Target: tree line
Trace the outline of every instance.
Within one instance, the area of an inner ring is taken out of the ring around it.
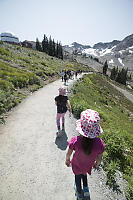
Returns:
[[[110,79],[111,77],[112,80],[116,80],[115,81],[120,83],[126,85],[126,81],[129,80],[131,80],[131,73],[130,76],[127,75],[128,71],[128,67],[127,69],[123,68],[120,70],[118,70],[118,67],[114,67],[111,71]],[[103,74],[106,75],[107,73],[108,66],[107,61],[108,60],[106,60],[103,67]]]
[[[54,38],[53,40],[50,35],[49,40],[45,34],[44,33],[44,37],[42,41],[43,42],[39,42],[38,37],[36,40],[36,50],[47,53],[48,55],[59,58],[59,59],[63,59],[63,49],[61,43],[57,41],[57,43],[55,43]]]
[[[120,70],[119,71],[117,66],[117,69],[115,66],[111,71],[110,79],[111,77],[112,80],[116,80],[115,81],[120,83],[126,85],[126,81],[129,80],[131,80],[131,73],[130,76],[127,75],[128,71],[128,67],[127,69],[123,68]]]

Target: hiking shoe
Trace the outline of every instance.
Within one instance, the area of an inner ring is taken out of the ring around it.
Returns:
[[[84,197],[89,197],[90,195],[88,185],[87,187],[83,187]]]
[[[61,130],[58,130],[56,133],[56,137],[61,137],[62,133]]]
[[[76,197],[77,195],[77,200],[83,200],[83,195],[77,191],[76,184],[74,182],[74,187]]]

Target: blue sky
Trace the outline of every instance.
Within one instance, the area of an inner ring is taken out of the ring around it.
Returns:
[[[2,32],[9,31],[15,33],[19,38],[21,42],[26,39],[35,41],[37,36],[41,42],[42,41],[44,33],[49,37],[51,35],[57,42],[57,40],[61,41],[63,45],[66,44],[70,44],[75,41],[84,44],[88,44],[92,45],[98,42],[109,42],[115,39],[120,40],[124,39],[127,35],[133,34],[133,0],[0,0],[0,33]]]

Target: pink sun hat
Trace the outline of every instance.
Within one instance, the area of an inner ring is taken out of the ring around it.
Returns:
[[[86,110],[81,113],[81,115],[80,119],[76,121],[76,130],[82,135],[89,138],[94,138],[100,135],[103,131],[100,125],[100,120],[99,113],[96,111],[89,109]]]
[[[61,87],[57,90],[59,90],[59,95],[63,95],[62,96],[66,95],[66,88],[65,87]]]

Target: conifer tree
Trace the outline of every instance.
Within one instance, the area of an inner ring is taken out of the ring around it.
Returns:
[[[116,69],[115,67],[111,70],[111,74],[110,77],[112,80],[116,80],[118,73],[118,66]]]
[[[108,67],[107,60],[106,60],[103,67],[103,74],[106,75]]]
[[[116,81],[122,84],[126,85],[127,77],[127,75],[128,69],[126,69],[122,68],[122,70],[118,72],[118,77],[117,75]]]
[[[55,55],[58,59],[59,53],[59,45],[57,40],[56,47]]]
[[[44,33],[44,37],[42,41],[42,51],[45,52],[46,52],[46,35]]]
[[[61,43],[58,42],[58,40],[56,44],[53,38],[53,41],[50,35],[49,40],[48,39],[44,33],[44,37],[42,41],[42,49],[41,46],[38,44],[40,44],[38,40],[37,38],[37,40],[36,47],[37,45],[37,50],[41,50],[51,56],[54,56],[58,58],[63,59],[63,49]]]
[[[56,49],[54,40],[53,38],[52,44],[52,48],[53,56],[57,55],[56,54],[56,52],[54,51],[56,51],[55,47]]]
[[[111,78],[113,80],[115,80],[116,74],[115,75],[116,71],[115,66],[111,71],[110,79]]]
[[[51,56],[53,56],[53,51],[52,44],[53,46],[52,40],[50,35],[48,45],[48,54]]]
[[[59,43],[59,47],[58,58],[63,59],[63,52],[61,43]]]
[[[46,36],[45,41],[45,51],[48,55],[49,42],[48,44],[48,38]]]
[[[42,51],[42,48],[38,39],[37,37],[36,40],[36,50],[41,51]]]

